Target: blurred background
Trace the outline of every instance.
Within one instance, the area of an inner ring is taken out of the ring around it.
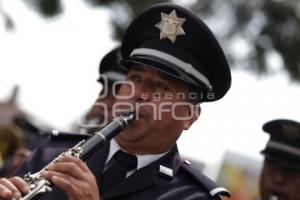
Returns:
[[[264,147],[268,139],[268,135],[262,132],[261,126],[266,122],[278,118],[300,120],[300,2],[296,0],[179,0],[173,1],[196,12],[209,26],[216,35],[225,51],[231,66],[233,80],[231,89],[226,97],[215,103],[206,103],[202,105],[202,113],[199,120],[187,131],[183,134],[178,143],[182,155],[190,160],[206,174],[226,186],[232,191],[237,191],[232,199],[255,199],[257,195],[257,178],[260,172],[262,158],[259,153]],[[35,126],[44,130],[52,128],[66,131],[71,130],[72,126],[90,107],[96,98],[101,87],[96,81],[98,77],[98,65],[103,55],[117,45],[132,18],[148,5],[166,1],[144,0],[0,0],[0,130],[1,141],[13,141],[1,149],[0,166],[10,156],[15,148],[22,146],[30,135],[22,133],[22,127],[31,128],[31,132],[38,133]],[[3,135],[13,135],[9,140]],[[27,125],[29,120],[34,126]]]

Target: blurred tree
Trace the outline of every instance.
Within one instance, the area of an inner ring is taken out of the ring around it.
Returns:
[[[2,0],[0,0],[0,15],[3,19],[5,28],[7,29],[5,30],[13,30],[14,28],[14,24],[12,19],[5,11],[2,7]]]
[[[114,28],[114,38],[118,40],[122,38],[125,31],[127,27],[133,18],[144,9],[150,5],[152,5],[158,3],[168,2],[168,0],[84,0],[94,6],[107,6],[114,12],[112,13],[117,13],[119,14],[114,14],[112,18],[112,24]]]
[[[24,0],[28,5],[42,15],[42,16],[47,17],[51,17],[55,16],[59,14],[63,11],[62,3],[61,0]]]
[[[217,23],[220,27],[217,32],[218,37],[222,38],[222,41],[227,41],[223,45],[227,50],[232,66],[243,67],[259,73],[270,72],[274,71],[274,66],[279,64],[270,63],[270,56],[278,55],[282,62],[282,66],[293,80],[300,81],[300,58],[299,54],[300,50],[300,0],[209,0],[203,0],[201,1],[195,1],[191,7],[194,11],[207,20],[207,22]],[[239,45],[235,52],[233,43],[243,42],[244,45]],[[238,54],[243,54],[242,56]]]
[[[148,6],[156,3],[167,2],[167,0],[83,0],[92,6],[96,7],[99,6],[104,6],[109,8],[114,13],[118,13],[117,15],[113,15],[112,20],[112,25],[114,29],[114,36],[118,41],[123,35],[125,30],[133,17],[142,10]],[[62,0],[24,0],[28,5],[38,11],[42,16],[47,17],[52,17],[60,14],[63,10]]]
[[[222,41],[222,45],[226,50],[230,62],[232,67],[246,68],[259,74],[272,73],[276,67],[281,66],[288,73],[292,80],[300,81],[300,56],[297,55],[300,50],[300,0],[190,0],[188,6],[204,19]],[[149,5],[160,2],[166,2],[167,0],[162,1],[156,0],[83,0],[92,6],[105,6],[112,10],[114,14],[112,18],[112,24],[114,28],[114,38],[118,39],[122,38],[124,31],[133,17],[144,8]],[[63,10],[62,0],[23,0],[29,5],[45,17],[51,17],[61,13]],[[278,58],[275,64],[269,61],[272,56]],[[7,15],[9,24],[13,25],[13,21]]]

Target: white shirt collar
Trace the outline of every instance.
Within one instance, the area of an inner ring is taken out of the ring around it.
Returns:
[[[139,154],[135,154],[137,157],[137,170],[146,166],[155,161],[159,159],[167,153],[168,151],[167,152],[160,154],[145,154],[141,155]],[[122,149],[116,141],[117,140],[113,139],[110,142],[110,147],[108,156],[105,164],[106,164],[110,161],[112,157],[117,151],[121,149],[122,150],[126,152],[128,152],[123,149]]]

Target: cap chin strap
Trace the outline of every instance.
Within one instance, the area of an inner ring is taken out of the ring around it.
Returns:
[[[269,141],[267,145],[267,148],[270,148],[283,151],[294,155],[298,157],[300,157],[300,149],[286,145],[286,144],[274,141]]]
[[[140,55],[156,57],[157,58],[172,64],[174,65],[185,72],[201,81],[210,91],[212,90],[212,86],[209,81],[207,77],[206,77],[201,73],[195,69],[192,65],[181,60],[171,55],[164,52],[159,51],[154,49],[146,48],[136,48],[138,49],[134,49],[131,53],[130,56]]]

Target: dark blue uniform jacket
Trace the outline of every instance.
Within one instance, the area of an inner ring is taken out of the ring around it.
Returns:
[[[102,200],[176,200],[209,200],[220,199],[220,195],[230,195],[225,189],[219,187],[212,181],[200,173],[198,173],[188,164],[181,160],[176,146],[174,146],[166,155],[149,165],[137,171],[111,190],[106,193],[100,195]],[[36,149],[32,155],[24,164],[16,175],[22,176],[28,172],[35,173],[41,169],[49,163],[62,152],[72,147],[79,142],[82,138],[78,137],[60,136],[53,136],[50,140],[42,144]],[[106,144],[95,153],[86,161],[88,166],[95,176],[97,180],[99,188],[101,188],[101,179],[104,166],[109,150],[109,144]],[[42,194],[34,199],[43,200],[65,200],[67,198],[63,191],[55,187],[52,192]],[[160,166],[164,166],[173,170],[173,175],[167,175],[159,171]]]

